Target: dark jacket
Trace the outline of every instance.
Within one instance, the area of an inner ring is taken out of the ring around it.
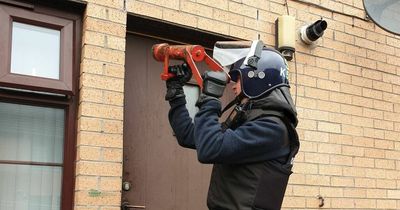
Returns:
[[[281,204],[291,169],[283,167],[287,161],[290,152],[289,133],[284,121],[277,116],[270,115],[259,112],[250,120],[246,120],[237,128],[223,130],[218,120],[221,107],[220,101],[211,100],[202,105],[195,117],[193,123],[185,106],[186,102],[183,97],[170,102],[171,108],[169,115],[169,119],[179,144],[184,147],[196,149],[199,161],[203,163],[214,163],[208,196],[208,208],[218,210],[227,209],[231,210],[262,209],[279,209]]]

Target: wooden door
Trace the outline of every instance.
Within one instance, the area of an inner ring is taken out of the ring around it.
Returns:
[[[195,150],[182,148],[178,145],[168,121],[169,104],[164,99],[166,90],[165,82],[160,79],[163,64],[154,60],[151,53],[152,44],[161,43],[166,41],[147,38],[127,34],[125,89],[124,134],[124,144],[123,181],[126,185],[131,184],[130,191],[123,190],[122,201],[128,203],[134,209],[144,208],[150,210],[206,210],[206,199],[212,165],[199,164]],[[205,65],[201,63],[200,68],[204,69]],[[228,96],[232,99],[232,93]]]

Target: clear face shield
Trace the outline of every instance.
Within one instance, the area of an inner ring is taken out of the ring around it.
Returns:
[[[253,41],[219,41],[215,43],[213,51],[213,57],[220,65],[224,67],[224,71],[229,75],[230,68],[233,64],[243,58],[245,58],[243,65],[250,66],[257,69],[257,63],[261,56],[261,53],[264,46],[263,42],[260,40],[255,40]]]

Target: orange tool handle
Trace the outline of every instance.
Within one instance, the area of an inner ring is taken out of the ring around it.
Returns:
[[[203,80],[195,63],[198,62],[205,61],[209,68],[214,71],[223,71],[222,67],[206,53],[204,47],[197,45],[170,45],[166,43],[159,44],[153,45],[152,50],[154,59],[161,62],[164,62],[163,72],[161,75],[161,80],[167,80],[175,76],[168,72],[169,62],[170,59],[187,61],[186,62],[189,66],[196,81],[202,90],[203,86]]]

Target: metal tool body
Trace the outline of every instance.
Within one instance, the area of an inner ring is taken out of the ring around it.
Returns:
[[[203,86],[203,80],[197,67],[194,62],[199,62],[203,61],[209,66],[210,70],[217,71],[223,71],[223,67],[219,64],[206,53],[204,47],[197,45],[170,45],[165,43],[153,45],[152,50],[153,56],[156,61],[164,62],[163,72],[161,75],[161,80],[167,80],[176,76],[168,71],[169,63],[169,59],[178,60],[182,60],[186,62],[189,66],[196,81],[202,90]]]

